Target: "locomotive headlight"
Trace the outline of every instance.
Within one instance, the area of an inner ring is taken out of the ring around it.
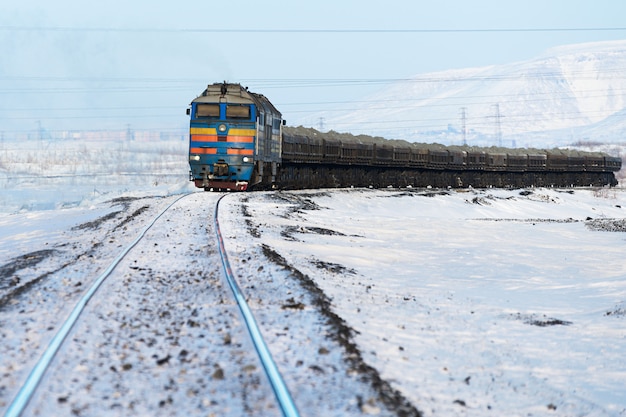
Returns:
[[[189,161],[198,161],[200,160],[200,156],[198,155],[191,155],[189,159],[191,160]]]
[[[226,132],[227,128],[228,127],[224,124],[220,124],[218,127],[218,131],[223,133]]]
[[[253,162],[253,158],[246,156],[244,156],[243,159],[242,159],[244,163],[251,163]]]

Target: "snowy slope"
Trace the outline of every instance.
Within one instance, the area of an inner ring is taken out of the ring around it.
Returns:
[[[496,146],[499,129],[503,145],[510,146],[512,141],[523,142],[540,136],[531,133],[567,129],[569,134],[553,139],[562,144],[570,143],[579,136],[574,128],[589,126],[601,122],[626,107],[626,78],[622,75],[626,64],[626,41],[612,41],[565,46],[551,49],[534,59],[503,65],[438,72],[418,75],[407,80],[397,82],[358,103],[336,112],[323,114],[326,128],[354,133],[365,133],[424,142],[462,143],[463,110],[468,143]],[[610,123],[597,131],[587,131],[588,136],[610,131],[614,128]],[[623,117],[614,120],[623,124]]]

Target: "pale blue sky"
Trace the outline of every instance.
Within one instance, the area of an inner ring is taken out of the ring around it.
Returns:
[[[270,98],[290,121],[314,116],[331,102],[356,100],[385,86],[381,82],[439,70],[507,63],[532,58],[550,47],[567,44],[626,38],[626,30],[601,31],[591,30],[504,32],[497,29],[544,29],[625,28],[626,2],[615,0],[546,0],[506,1],[501,0],[383,1],[364,0],[299,2],[291,1],[189,1],[181,2],[116,0],[103,2],[31,0],[0,4],[0,50],[4,51],[0,66],[0,131],[27,130],[40,123],[50,129],[131,126],[138,128],[178,128],[185,123],[184,108],[209,83],[225,80],[242,83]],[[88,107],[100,109],[97,113],[79,110]],[[414,32],[379,32],[383,30],[409,30]]]

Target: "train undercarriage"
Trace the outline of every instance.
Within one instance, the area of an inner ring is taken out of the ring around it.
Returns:
[[[479,188],[496,187],[500,188],[533,187],[570,187],[593,186],[616,186],[617,181],[613,172],[547,171],[521,171],[451,170],[414,169],[387,167],[357,166],[353,165],[347,166],[320,164],[286,163],[280,167],[276,183],[271,184],[265,183],[256,185],[253,189],[267,189],[271,188],[288,189],[363,187],[381,188],[390,187],[404,187],[465,188],[470,187]]]

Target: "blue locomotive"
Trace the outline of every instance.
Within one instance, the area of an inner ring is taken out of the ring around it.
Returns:
[[[278,168],[281,159],[282,115],[265,96],[248,91],[244,86],[224,82],[208,85],[202,94],[191,102],[187,112],[190,117],[189,148],[190,180],[194,182],[196,187],[209,191],[232,190],[243,191],[256,184],[273,184],[276,180]]]

